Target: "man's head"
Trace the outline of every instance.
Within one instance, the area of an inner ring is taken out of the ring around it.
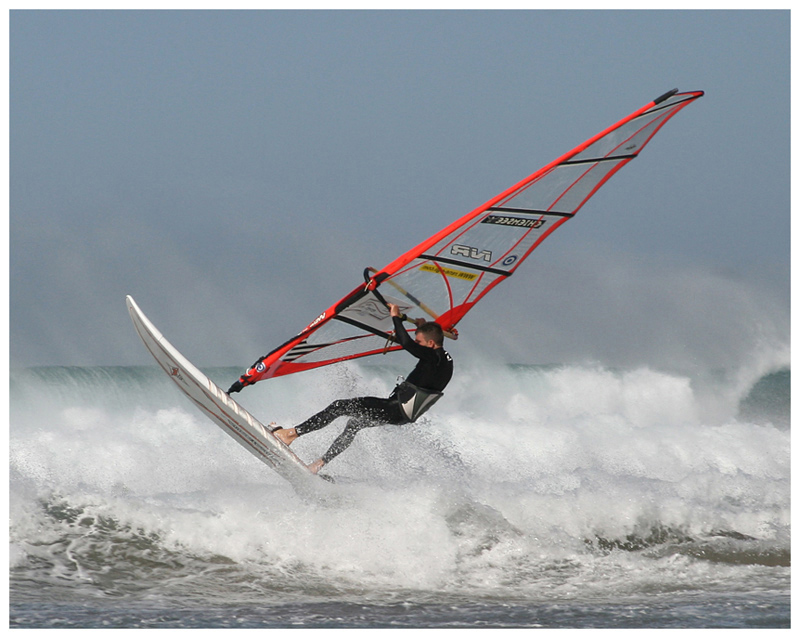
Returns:
[[[436,322],[427,322],[416,329],[415,340],[418,344],[428,347],[434,348],[443,346],[444,336],[442,329]]]

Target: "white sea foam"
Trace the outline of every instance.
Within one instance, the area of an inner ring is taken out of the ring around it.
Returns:
[[[93,570],[112,569],[111,564],[70,572],[69,565],[85,563],[93,543],[107,543],[104,552],[119,559],[119,543],[135,548],[152,536],[160,549],[190,557],[220,557],[250,571],[261,587],[280,586],[312,596],[309,581],[333,591],[428,591],[559,597],[668,587],[703,587],[718,579],[735,584],[743,578],[736,553],[748,554],[748,585],[767,574],[758,553],[789,555],[790,431],[772,425],[739,420],[733,399],[712,423],[705,421],[708,386],[697,389],[693,380],[644,368],[618,372],[597,366],[461,368],[442,401],[416,425],[367,429],[327,470],[337,478],[342,499],[327,503],[303,502],[282,479],[244,451],[179,395],[160,374],[122,369],[77,380],[73,371],[16,374],[12,386],[12,425],[10,441],[12,566],[23,570],[27,558],[50,551],[47,560],[59,566],[59,578],[101,580]],[[250,388],[242,399],[258,415],[270,414],[285,424],[301,420],[337,396],[365,393],[386,394],[394,372],[349,366]],[[337,423],[298,441],[293,448],[308,461],[321,454],[342,426]],[[730,560],[698,561],[683,550],[714,538],[724,538]],[[617,551],[626,543],[639,543],[644,553]],[[65,562],[60,552],[68,538],[72,558]]]

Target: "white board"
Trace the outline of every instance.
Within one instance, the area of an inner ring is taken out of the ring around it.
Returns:
[[[273,469],[301,492],[327,484],[309,470],[305,464],[283,443],[271,434],[271,429],[263,425],[172,346],[142,312],[130,295],[126,297],[127,306],[135,328],[145,345],[160,366],[182,391],[200,410],[242,446]]]

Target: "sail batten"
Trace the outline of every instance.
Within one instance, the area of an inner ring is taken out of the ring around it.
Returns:
[[[550,163],[398,257],[382,269],[365,270],[365,282],[320,315],[294,338],[260,359],[242,375],[239,382],[242,387],[265,379],[398,349],[398,345],[392,343],[393,327],[387,304],[396,303],[408,316],[437,321],[446,333],[455,336],[455,328],[467,313],[497,285],[508,279],[533,251],[562,224],[573,218],[589,199],[615,174],[636,157],[668,120],[686,106],[702,96],[702,91],[682,93],[670,91]]]

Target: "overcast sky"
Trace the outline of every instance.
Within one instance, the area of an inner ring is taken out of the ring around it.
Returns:
[[[10,357],[12,366],[151,364],[127,316],[124,299],[130,293],[166,336],[199,366],[245,365],[289,338],[360,282],[364,266],[380,266],[594,134],[672,88],[707,92],[669,122],[637,160],[621,170],[575,218],[551,236],[510,281],[496,290],[460,324],[462,338],[449,349],[468,359],[476,353],[526,363],[597,361],[608,365],[727,368],[744,365],[748,358],[788,352],[790,268],[790,15],[788,11],[644,12],[12,12],[10,20]]]

